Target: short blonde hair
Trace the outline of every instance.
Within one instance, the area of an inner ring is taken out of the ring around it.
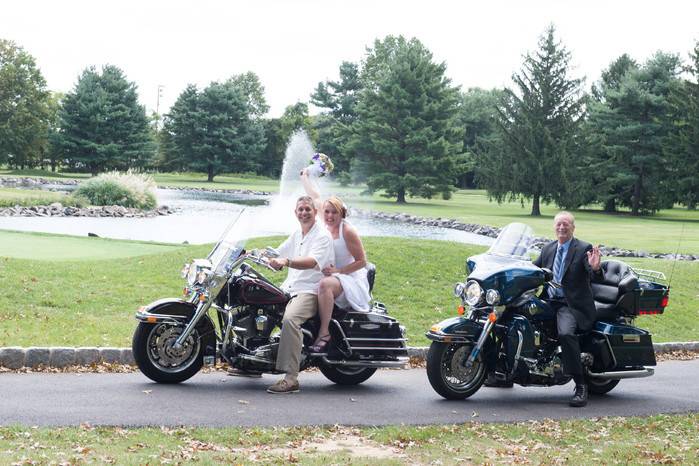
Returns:
[[[342,218],[346,218],[347,214],[347,208],[343,202],[337,197],[336,196],[332,196],[326,200],[325,203],[329,204],[334,207],[336,211],[340,213]]]

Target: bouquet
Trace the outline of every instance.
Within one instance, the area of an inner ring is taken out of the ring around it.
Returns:
[[[307,170],[308,176],[322,177],[332,172],[334,168],[334,166],[332,162],[328,156],[322,153],[315,153],[312,158],[310,165]]]

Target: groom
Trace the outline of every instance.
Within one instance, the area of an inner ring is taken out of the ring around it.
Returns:
[[[316,222],[317,210],[311,197],[302,195],[296,202],[295,213],[301,227],[279,246],[279,257],[270,260],[270,265],[278,270],[288,267],[288,275],[281,288],[293,296],[287,305],[283,318],[281,335],[276,364],[276,369],[285,373],[285,377],[267,389],[268,393],[277,394],[295,393],[299,391],[298,375],[303,341],[301,325],[318,312],[317,292],[319,283],[324,276],[321,270],[334,262],[334,252],[332,239],[328,231]]]

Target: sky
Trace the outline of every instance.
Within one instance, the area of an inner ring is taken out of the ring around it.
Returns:
[[[588,88],[614,59],[625,52],[641,63],[658,50],[677,53],[685,60],[699,38],[699,2],[671,0],[591,0],[469,1],[423,0],[256,0],[252,1],[108,0],[8,0],[0,8],[0,38],[11,40],[33,56],[52,91],[70,92],[86,66],[117,65],[138,88],[140,100],[149,112],[165,113],[188,83],[204,86],[247,71],[255,71],[264,86],[271,117],[279,117],[287,105],[308,101],[318,82],[338,79],[338,68],[342,61],[360,62],[373,42],[390,34],[417,38],[433,53],[435,61],[447,63],[447,76],[464,90],[473,87],[488,88],[510,86],[512,73],[520,69],[523,55],[536,49],[537,41],[551,23],[556,27],[558,37],[572,54],[572,77],[585,77]]]

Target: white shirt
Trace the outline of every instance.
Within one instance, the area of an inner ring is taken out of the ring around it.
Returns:
[[[317,295],[319,283],[324,276],[320,270],[334,262],[334,252],[332,238],[327,230],[316,223],[304,237],[300,229],[295,232],[278,247],[280,257],[290,258],[293,262],[294,258],[311,257],[316,260],[316,267],[302,270],[289,267],[286,280],[282,283],[281,288],[290,294],[307,293]]]

